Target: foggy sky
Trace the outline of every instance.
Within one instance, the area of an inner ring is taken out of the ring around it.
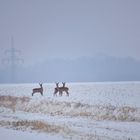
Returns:
[[[140,0],[0,0],[0,47],[1,51],[0,53],[2,58],[2,52],[10,47],[10,39],[12,35],[14,38],[15,44],[14,44],[16,48],[22,51],[21,57],[25,59],[26,64],[30,64],[42,61],[48,58],[56,58],[73,59],[84,56],[93,56],[102,53],[109,55],[120,57],[125,57],[130,56],[140,60],[140,4]]]

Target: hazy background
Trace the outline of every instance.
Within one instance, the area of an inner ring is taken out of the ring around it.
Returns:
[[[0,58],[1,62],[0,69],[0,83],[13,82],[52,82],[56,81],[77,82],[104,81],[120,81],[124,80],[128,81],[133,80],[140,80],[140,0],[0,0]],[[10,62],[4,60],[8,60],[10,54],[4,52],[10,49],[11,45],[11,35],[14,39],[14,47],[22,52],[16,54],[16,57],[24,59],[24,63],[15,63],[15,70],[14,81],[11,77],[11,69]]]

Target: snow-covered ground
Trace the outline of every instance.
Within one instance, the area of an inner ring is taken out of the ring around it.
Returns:
[[[57,136],[58,137],[50,135],[49,134],[47,135],[43,133],[37,133],[33,132],[35,133],[27,132],[26,133],[24,132],[10,129],[0,128],[0,136],[1,140],[40,140],[38,139],[45,140],[64,140],[64,138]]]
[[[15,134],[14,139],[19,139],[19,136],[26,135],[21,138],[26,140],[26,137],[31,137],[28,139],[34,139],[35,135],[37,139],[45,137],[48,139],[54,139],[62,140],[66,139],[81,140],[129,140],[140,140],[140,82],[105,82],[101,83],[69,83],[65,85],[69,87],[70,96],[68,97],[64,93],[62,97],[60,96],[53,96],[55,84],[51,84],[43,83],[44,95],[42,96],[38,93],[34,94],[34,96],[31,96],[33,88],[39,87],[39,84],[1,84],[0,87],[0,134],[2,133],[5,140],[9,140],[11,135]]]

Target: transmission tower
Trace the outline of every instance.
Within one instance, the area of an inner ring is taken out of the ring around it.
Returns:
[[[16,70],[17,66],[20,62],[23,63],[23,59],[19,58],[18,55],[22,52],[19,50],[15,49],[14,44],[14,39],[12,35],[11,40],[11,45],[10,49],[5,51],[5,54],[8,56],[3,60],[4,64],[6,61],[10,67],[10,79],[11,77],[10,82],[14,83],[15,81],[16,83]]]

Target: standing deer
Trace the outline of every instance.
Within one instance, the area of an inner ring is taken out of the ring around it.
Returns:
[[[59,83],[56,83],[56,88],[54,90],[54,95],[58,94],[56,93],[59,92],[59,94],[61,97],[64,91],[67,95],[68,97],[69,95],[69,91],[68,93],[69,88],[67,87],[65,87],[65,83],[62,82],[63,86],[61,87],[59,87]]]
[[[41,88],[34,88],[33,90],[32,95],[33,97],[34,93],[41,93],[42,97],[43,95],[43,88],[41,83],[39,83],[40,87]]]
[[[58,91],[60,96],[61,92],[60,94],[61,91],[59,89],[59,83],[54,83],[56,84],[56,88],[54,90],[54,96],[58,94],[57,93]]]
[[[64,90],[67,95],[68,97],[69,95],[69,91],[68,93],[69,89],[68,87],[65,87],[65,84],[67,83],[63,82],[61,83],[63,84],[62,91],[63,89],[62,93]]]

